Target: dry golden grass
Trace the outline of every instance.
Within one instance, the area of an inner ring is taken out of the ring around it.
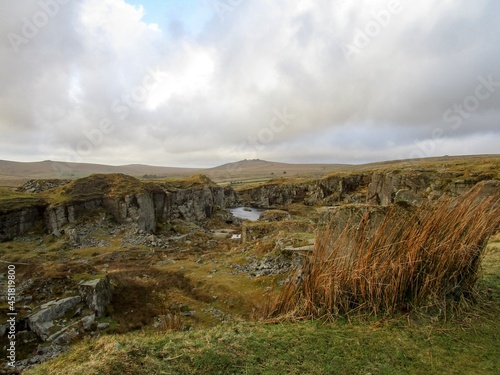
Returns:
[[[284,286],[279,296],[263,308],[263,317],[280,320],[284,319],[299,320],[313,318],[331,317],[356,312],[378,315],[410,310],[415,307],[438,305],[446,309],[448,304],[473,298],[480,260],[488,238],[499,228],[500,207],[500,192],[479,202],[479,189],[474,189],[456,200],[446,199],[421,206],[403,222],[400,212],[396,207],[390,209],[374,234],[368,232],[369,220],[363,220],[355,225],[347,225],[340,236],[331,237],[335,229],[330,226],[320,232],[313,255],[307,259],[301,274]]]

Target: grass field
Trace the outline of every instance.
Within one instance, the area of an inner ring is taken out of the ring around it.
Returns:
[[[329,323],[318,321],[308,321],[295,323],[267,324],[263,322],[237,322],[218,326],[210,329],[187,332],[170,332],[152,334],[143,332],[120,335],[106,335],[96,339],[87,339],[77,345],[69,352],[49,362],[25,372],[30,375],[55,374],[100,374],[104,375],[123,374],[484,374],[498,374],[500,368],[500,236],[492,237],[482,264],[481,277],[478,284],[478,300],[476,304],[463,307],[459,316],[417,313],[380,320],[358,317],[349,322],[342,319]]]

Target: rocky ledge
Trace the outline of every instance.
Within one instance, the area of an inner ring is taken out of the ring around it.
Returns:
[[[64,181],[57,183],[52,181],[40,183],[31,180],[20,191],[30,193],[0,194],[0,241],[7,241],[36,228],[44,228],[47,233],[61,232],[68,225],[76,223],[90,213],[100,212],[108,216],[117,223],[135,223],[140,231],[154,232],[159,223],[177,219],[195,222],[199,222],[218,214],[229,221],[232,217],[225,209],[236,204],[237,198],[232,188],[219,186],[204,176],[195,176],[185,180],[176,180],[160,183],[145,183],[133,177],[120,174],[111,174],[107,175],[94,175],[70,182]]]

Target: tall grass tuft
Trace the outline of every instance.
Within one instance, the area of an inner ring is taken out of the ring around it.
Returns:
[[[335,228],[331,223],[319,230],[313,254],[306,260],[302,270],[288,283],[284,285],[281,293],[263,308],[264,318],[280,320],[299,320],[315,318],[331,318],[356,312],[367,314],[391,314],[401,311],[407,311],[415,307],[447,304],[461,300],[473,298],[481,257],[489,236],[499,229],[500,205],[500,195],[498,191],[486,199],[481,199],[480,189],[474,189],[454,200],[448,198],[424,204],[405,214],[396,206],[389,208],[376,225],[371,224],[368,210],[362,218],[353,219],[343,228]]]

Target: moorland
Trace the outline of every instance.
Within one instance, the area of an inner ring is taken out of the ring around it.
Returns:
[[[482,155],[394,161],[361,165],[275,163],[259,160],[247,160],[206,169],[136,166],[122,167],[45,162],[35,163],[0,162],[0,245],[2,282],[6,283],[7,265],[15,265],[17,295],[16,368],[5,367],[6,373],[47,374],[417,374],[496,374],[500,365],[500,155]],[[232,215],[234,209],[259,212],[258,220],[248,220]],[[7,347],[6,326],[2,325],[0,348]],[[0,312],[5,317],[10,308],[3,297]],[[6,366],[6,357],[1,356],[0,367]]]

